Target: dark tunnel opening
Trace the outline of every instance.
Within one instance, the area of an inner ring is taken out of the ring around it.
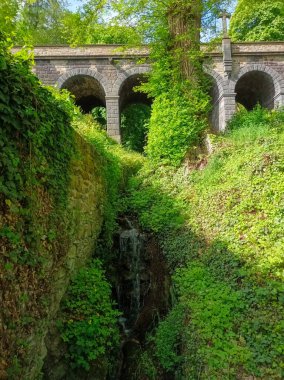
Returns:
[[[70,93],[74,95],[75,99],[75,104],[81,107],[83,113],[91,113],[94,108],[99,107],[106,107],[105,92],[102,86],[97,79],[87,75],[77,75],[70,78],[66,81],[62,87],[63,89],[67,89]]]
[[[264,72],[258,71],[252,71],[243,75],[238,81],[235,88],[236,96],[236,102],[244,106],[247,110],[251,110],[258,104],[264,108],[273,109],[274,105],[275,87],[272,79],[270,75]]]
[[[119,92],[120,100],[120,109],[121,113],[124,109],[124,108],[132,104],[144,104],[150,106],[151,106],[152,102],[152,98],[148,98],[148,96],[144,93],[135,89],[140,86],[142,83],[146,81],[146,77],[144,75],[140,74],[134,74],[126,79],[122,85]]]

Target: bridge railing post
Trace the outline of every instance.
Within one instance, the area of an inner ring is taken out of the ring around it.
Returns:
[[[107,131],[108,135],[114,139],[119,143],[121,143],[120,122],[119,98],[119,97],[120,96],[106,96],[106,100],[107,122]]]

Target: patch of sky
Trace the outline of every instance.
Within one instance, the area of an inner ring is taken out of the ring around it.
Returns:
[[[71,11],[75,11],[80,7],[86,3],[86,0],[85,1],[79,0],[69,0],[68,3],[68,7]]]
[[[222,25],[222,19],[221,17],[219,18],[214,15],[214,17],[210,11],[204,16],[203,21],[203,31],[201,37],[201,41],[205,43],[214,40],[215,38],[222,37],[223,26]],[[225,11],[232,15],[234,11],[236,6],[237,0],[228,0],[227,4],[222,11]],[[229,19],[227,20],[228,26],[228,30],[230,21]],[[221,14],[221,9],[220,12]]]

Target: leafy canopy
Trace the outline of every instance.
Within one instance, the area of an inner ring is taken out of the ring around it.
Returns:
[[[281,0],[262,0],[258,1],[252,0],[239,0],[234,14],[233,15],[230,26],[230,36],[235,41],[284,41],[284,25],[283,21],[284,15],[284,2]]]
[[[139,43],[140,39],[138,34],[135,29],[126,25],[122,26],[116,26],[106,20],[109,9],[106,0],[102,0],[96,1],[90,0],[80,7],[75,11],[70,11],[67,1],[63,0],[27,0],[20,2],[16,0],[9,1],[3,0],[0,5],[0,23],[1,29],[8,33],[14,44],[23,45],[58,44],[67,44],[74,45],[78,44],[107,43]]]

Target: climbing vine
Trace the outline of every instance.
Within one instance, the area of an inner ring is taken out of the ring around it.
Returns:
[[[71,124],[73,105],[67,97],[54,96],[48,89],[42,87],[38,80],[30,71],[30,63],[28,59],[20,56],[13,56],[9,53],[2,38],[0,48],[0,89],[1,107],[0,118],[2,126],[0,132],[0,200],[2,213],[0,237],[6,252],[5,256],[7,260],[16,263],[35,265],[39,259],[36,248],[39,237],[35,222],[36,212],[34,208],[36,195],[35,186],[41,187],[43,192],[47,191],[51,197],[53,205],[58,211],[66,206],[67,188],[69,178],[68,167],[71,158],[74,153],[73,134]]]

